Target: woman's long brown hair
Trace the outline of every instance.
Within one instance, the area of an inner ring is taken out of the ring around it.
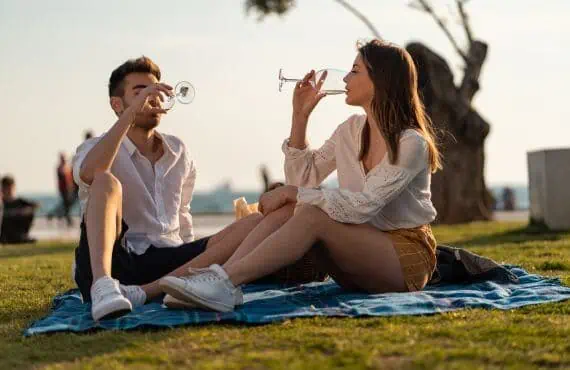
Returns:
[[[362,45],[357,46],[374,86],[374,95],[372,103],[372,111],[381,133],[386,142],[390,163],[396,163],[398,159],[398,146],[401,135],[405,129],[414,129],[419,131],[428,143],[430,168],[432,172],[442,168],[442,159],[436,143],[436,137],[432,122],[426,112],[418,90],[417,71],[412,58],[406,50],[398,46],[375,39]],[[367,140],[365,140],[364,150],[360,154],[360,160],[367,149]]]

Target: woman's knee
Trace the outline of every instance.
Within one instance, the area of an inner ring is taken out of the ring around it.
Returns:
[[[303,204],[296,207],[294,218],[302,219],[304,224],[311,228],[315,230],[321,230],[321,226],[322,226],[331,221],[330,217],[322,210],[314,205],[307,204]]]
[[[295,203],[289,203],[275,211],[269,215],[282,223],[284,223],[292,217],[294,213],[295,207]]]
[[[254,226],[258,224],[262,221],[263,217],[263,216],[261,213],[255,212],[243,217],[242,222],[254,225]]]
[[[122,186],[120,182],[112,173],[106,171],[104,172],[99,172],[94,175],[93,181],[90,187],[90,192],[100,192],[106,194],[113,194],[122,195]]]

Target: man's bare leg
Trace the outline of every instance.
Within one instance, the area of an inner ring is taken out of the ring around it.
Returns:
[[[95,174],[90,189],[88,204],[84,215],[85,219],[90,260],[93,277],[90,294],[92,302],[91,311],[93,319],[97,321],[104,318],[121,315],[132,310],[132,302],[121,294],[119,285],[112,277],[111,272],[113,249],[117,236],[121,234],[122,196],[122,190],[120,182],[108,171]]]
[[[122,209],[122,188],[120,183],[110,172],[103,172],[95,175],[94,179],[90,187],[89,199],[87,205],[84,217],[86,227],[92,273],[93,273],[93,282],[104,276],[111,276],[112,257],[114,244],[121,231]]]

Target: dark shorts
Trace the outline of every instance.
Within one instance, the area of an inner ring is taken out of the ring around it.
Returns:
[[[112,257],[112,277],[118,280],[121,284],[130,285],[143,285],[159,279],[202,253],[206,250],[209,237],[197,240],[177,247],[167,248],[158,248],[151,245],[144,254],[138,255],[126,249],[123,245],[124,236],[129,227],[122,221],[122,233],[114,245]],[[90,291],[93,280],[85,222],[81,226],[81,233],[79,246],[75,249],[75,280],[81,292],[84,302],[91,301]]]

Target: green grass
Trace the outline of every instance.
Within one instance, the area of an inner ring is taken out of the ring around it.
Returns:
[[[72,368],[157,368],[244,369],[285,368],[290,369],[357,368],[397,369],[416,368],[570,368],[570,302],[534,306],[508,311],[466,310],[432,316],[346,319],[336,318],[302,319],[264,326],[208,325],[173,329],[126,332],[98,332],[80,335],[62,333],[24,338],[21,332],[30,322],[46,315],[53,295],[74,286],[69,275],[74,245],[70,243],[41,243],[37,245],[0,247],[0,369],[35,368],[65,369]],[[519,223],[477,223],[458,227],[435,227],[439,242],[468,246],[472,250],[500,261],[519,264],[531,272],[560,277],[566,285],[570,285],[570,233],[534,233],[527,230]]]

